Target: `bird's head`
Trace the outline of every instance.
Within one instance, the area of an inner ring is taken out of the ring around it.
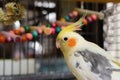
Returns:
[[[61,49],[62,52],[65,53],[71,50],[72,50],[78,45],[80,41],[84,41],[84,38],[79,34],[74,31],[79,30],[80,30],[80,26],[77,25],[79,25],[78,21],[77,23],[72,24],[63,29],[58,35],[56,39],[56,47]]]

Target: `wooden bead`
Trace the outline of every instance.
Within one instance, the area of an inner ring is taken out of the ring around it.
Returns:
[[[46,35],[50,35],[51,33],[51,28],[46,28],[45,27],[44,32]]]

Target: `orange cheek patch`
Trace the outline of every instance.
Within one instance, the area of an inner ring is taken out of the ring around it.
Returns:
[[[70,38],[68,41],[68,45],[71,47],[75,46],[76,44],[76,39],[74,38]]]

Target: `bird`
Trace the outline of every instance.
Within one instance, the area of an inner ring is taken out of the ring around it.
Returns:
[[[80,25],[82,20],[78,20],[78,21],[74,23],[69,25],[66,27],[57,35],[56,40],[56,47],[60,49],[63,54],[65,60],[68,67],[75,77],[79,80],[120,80],[120,62],[115,59],[112,55],[96,44],[87,40],[81,35],[77,32],[75,31],[80,30],[81,25],[80,27],[79,25]]]

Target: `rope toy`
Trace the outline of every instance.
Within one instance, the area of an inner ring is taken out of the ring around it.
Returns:
[[[24,14],[25,10],[24,5],[23,7],[20,3],[10,2],[6,4],[5,7],[5,12],[1,7],[0,10],[0,22],[6,25],[13,25],[14,22],[18,20],[20,20],[24,18]]]

